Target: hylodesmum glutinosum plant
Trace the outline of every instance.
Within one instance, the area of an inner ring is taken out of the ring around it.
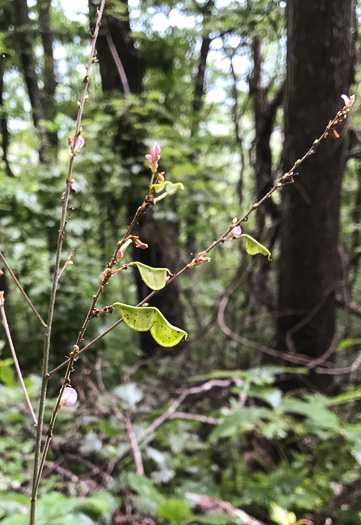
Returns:
[[[156,292],[164,288],[181,274],[198,266],[204,262],[210,262],[210,258],[207,254],[218,244],[240,238],[246,238],[245,250],[252,255],[260,253],[270,258],[270,251],[250,236],[242,232],[241,223],[246,222],[251,213],[278,189],[293,181],[294,171],[308,156],[314,153],[320,142],[330,134],[336,139],[338,134],[334,126],[346,117],[354,101],[354,95],[350,98],[345,96],[345,106],[327,126],[320,138],[315,140],[306,154],[294,164],[290,171],[283,175],[275,185],[260,201],[255,203],[241,219],[234,219],[224,234],[211,244],[206,250],[199,252],[195,258],[174,275],[168,268],[153,268],[136,261],[131,262],[114,269],[122,260],[126,250],[132,243],[143,250],[148,247],[136,236],[131,234],[133,228],[139,215],[167,196],[184,189],[181,183],[174,183],[164,180],[164,173],[158,174],[157,170],[161,152],[159,144],[155,143],[146,157],[151,171],[151,179],[148,192],[143,203],[138,209],[134,218],[123,237],[117,244],[115,251],[103,273],[98,291],[93,297],[89,310],[72,351],[64,362],[50,372],[46,372],[46,384],[53,373],[68,365],[49,425],[44,446],[40,451],[34,480],[30,524],[35,523],[35,512],[36,496],[59,409],[63,406],[73,406],[77,400],[76,390],[71,386],[70,379],[74,364],[78,357],[123,321],[131,328],[137,331],[149,331],[158,344],[165,347],[172,347],[188,336],[184,330],[171,325],[158,309],[146,304]],[[142,279],[152,292],[135,307],[118,301],[101,309],[96,308],[97,301],[113,275],[132,267],[138,270]],[[104,332],[80,350],[80,346],[84,341],[84,335],[89,322],[101,313],[112,313],[115,307],[119,308],[122,317]],[[84,144],[82,139],[71,153],[71,160]],[[56,276],[55,281],[57,285],[62,272],[69,261],[69,256],[63,268]],[[0,256],[16,282],[16,278],[1,253]],[[69,175],[66,182],[71,186],[74,182]],[[2,296],[1,306],[3,312],[4,301]],[[153,195],[160,193],[158,198]]]
[[[307,158],[315,152],[318,145],[330,135],[337,139],[336,125],[346,118],[354,101],[354,95],[350,98],[343,96],[345,100],[345,105],[329,123],[320,137],[314,141],[311,147],[302,158],[297,160],[289,171],[283,175],[269,192],[246,212],[240,220],[234,219],[225,232],[205,250],[198,253],[196,257],[174,275],[168,268],[152,268],[136,261],[124,264],[119,268],[113,269],[121,261],[128,246],[132,243],[142,249],[148,248],[137,236],[131,235],[132,228],[140,214],[167,196],[183,188],[182,184],[164,180],[164,173],[158,174],[157,170],[161,152],[159,145],[155,143],[146,157],[152,174],[148,192],[143,203],[138,209],[134,218],[123,238],[118,242],[115,252],[102,276],[101,285],[97,294],[93,297],[93,301],[87,317],[86,322],[102,313],[112,313],[115,307],[119,308],[122,317],[103,333],[80,350],[79,346],[83,341],[84,329],[80,332],[77,343],[66,361],[49,373],[49,377],[56,371],[67,365],[67,369],[54,414],[59,408],[69,381],[73,365],[79,356],[123,321],[131,328],[138,331],[149,331],[160,346],[170,347],[174,346],[187,336],[185,331],[170,324],[159,310],[146,304],[158,291],[164,288],[183,273],[196,267],[205,262],[210,262],[210,258],[207,254],[218,244],[237,239],[244,238],[246,251],[252,255],[259,253],[266,256],[270,259],[271,255],[268,249],[250,236],[242,232],[241,224],[247,221],[250,214],[256,210],[260,205],[276,191],[285,185],[293,182],[295,169]],[[130,267],[135,267],[139,272],[142,279],[152,291],[149,295],[142,300],[136,307],[118,301],[100,310],[95,306],[100,295],[113,275]],[[51,435],[55,421],[55,416],[49,427],[48,435]]]
[[[91,51],[84,81],[83,91],[79,104],[74,136],[68,140],[71,151],[65,190],[62,196],[62,211],[47,323],[43,320],[24,291],[1,253],[0,257],[14,281],[33,310],[44,329],[44,340],[42,380],[38,417],[33,416],[37,431],[34,458],[34,463],[30,518],[30,525],[34,525],[37,495],[42,473],[52,437],[58,412],[62,406],[73,406],[77,400],[77,391],[71,384],[71,375],[74,369],[74,364],[81,355],[123,321],[132,329],[139,331],[149,331],[158,344],[165,347],[173,347],[188,335],[182,328],[172,326],[159,310],[147,304],[155,294],[185,272],[193,269],[205,262],[210,262],[209,252],[219,244],[241,238],[245,238],[245,249],[251,256],[259,253],[271,259],[271,255],[268,249],[250,236],[242,232],[241,226],[258,207],[276,191],[285,185],[293,182],[296,168],[307,158],[315,152],[318,145],[330,135],[335,138],[339,138],[335,126],[347,117],[355,98],[342,95],[345,105],[329,123],[321,136],[315,140],[304,156],[296,161],[291,169],[283,175],[268,193],[251,207],[240,219],[234,219],[222,235],[175,274],[167,268],[153,268],[136,261],[118,266],[121,262],[128,247],[132,244],[141,249],[147,249],[147,245],[140,240],[138,236],[131,234],[140,215],[168,196],[184,189],[182,183],[173,183],[164,179],[164,173],[158,173],[158,164],[161,154],[161,147],[155,142],[146,156],[151,172],[151,177],[148,192],[121,240],[117,244],[114,253],[102,274],[98,291],[93,295],[91,304],[72,350],[66,360],[49,373],[48,368],[52,325],[58,282],[72,255],[67,258],[62,270],[60,270],[61,256],[66,229],[72,210],[69,201],[74,181],[72,177],[74,159],[84,145],[84,140],[81,134],[81,122],[89,80],[89,73],[94,60],[94,51],[106,0],[102,0],[97,13],[96,25],[93,34]],[[153,291],[138,304],[134,306],[118,301],[101,309],[96,306],[104,288],[114,275],[129,268],[136,268],[145,284]],[[47,430],[44,444],[42,447],[45,402],[47,395],[47,385],[53,374],[66,366],[66,370]],[[82,347],[88,323],[102,313],[112,313],[115,308],[120,311],[121,317],[100,335]],[[7,326],[4,307],[4,298],[2,293],[0,303],[4,326]],[[9,345],[13,349],[9,330],[7,330]],[[13,355],[16,363],[15,349]],[[21,378],[20,367],[18,373]]]

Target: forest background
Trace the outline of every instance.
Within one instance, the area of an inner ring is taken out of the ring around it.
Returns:
[[[360,520],[361,435],[360,406],[360,239],[361,217],[360,124],[358,115],[359,5],[351,0],[319,2],[308,0],[141,1],[108,0],[101,28],[82,124],[83,147],[75,159],[71,217],[67,226],[63,259],[72,258],[61,277],[54,320],[50,364],[55,369],[70,352],[106,265],[148,189],[150,172],[144,157],[155,140],[161,145],[160,169],[171,182],[181,182],[185,189],[167,197],[138,219],[134,232],[150,248],[125,252],[125,260],[179,271],[225,232],[235,217],[240,218],[296,163],[293,179],[255,210],[241,228],[272,251],[272,258],[247,255],[243,239],[230,239],[210,252],[211,261],[186,272],[150,300],[173,324],[186,330],[190,338],[171,349],[160,348],[148,334],[134,332],[122,323],[77,360],[71,383],[80,396],[76,406],[61,408],[44,471],[36,524],[180,523],[357,524]],[[92,2],[76,15],[61,2],[15,0],[11,3],[0,0],[0,107],[2,160],[0,174],[0,249],[42,317],[47,313],[61,211],[60,202],[69,161],[68,137],[73,135],[97,3]],[[27,524],[35,430],[16,376],[4,329],[0,341],[0,517],[5,525]],[[0,283],[12,336],[31,399],[36,405],[40,390],[43,331],[3,264]],[[131,269],[114,276],[103,292],[101,308],[118,301],[135,305],[150,293],[138,274]],[[345,104],[340,95],[356,93],[351,118],[332,128],[328,138],[298,168],[298,162]],[[84,343],[103,333],[117,318],[115,313],[92,319]],[[50,377],[46,415],[48,420],[62,380],[62,368]]]

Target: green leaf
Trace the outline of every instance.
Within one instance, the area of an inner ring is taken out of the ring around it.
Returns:
[[[159,516],[169,520],[176,523],[177,525],[183,522],[188,523],[193,521],[193,516],[190,508],[188,504],[181,500],[171,499],[162,504],[158,507],[157,512]]]
[[[337,350],[342,350],[350,347],[353,346],[361,344],[361,338],[352,339],[349,338],[341,340],[337,347]]]
[[[326,400],[325,405],[329,407],[330,406],[334,406],[342,404],[347,402],[351,402],[361,398],[361,390],[353,390],[355,391],[346,392],[342,394],[338,395],[334,397],[326,398]]]
[[[161,494],[153,484],[151,480],[143,476],[134,473],[130,473],[128,478],[131,487],[140,497],[148,500],[152,500],[156,505],[160,505],[164,502],[164,498]]]
[[[269,250],[263,245],[261,244],[252,237],[246,234],[243,234],[238,237],[245,237],[246,239],[246,250],[248,254],[253,255],[260,253],[261,254],[268,257],[268,260],[271,260],[271,254]]]
[[[16,513],[19,513],[23,515],[27,512],[29,505],[29,497],[21,494],[13,493],[6,493],[0,490],[0,510],[9,515]]]
[[[187,340],[187,333],[184,331],[170,324],[159,310],[155,308],[155,318],[154,323],[150,330],[150,332],[153,337],[158,344],[165,347],[171,347],[177,345],[182,339],[184,336]]]
[[[219,424],[211,433],[208,439],[210,443],[215,443],[220,437],[228,437],[242,434],[251,430],[254,428],[256,422],[261,419],[270,419],[272,412],[271,410],[264,408],[258,408],[244,407],[235,413],[225,416],[222,423]]]
[[[353,429],[351,425],[351,429],[349,428],[344,429],[344,431],[351,445],[351,452],[354,457],[360,466],[361,462],[361,434],[360,429],[353,425]]]
[[[296,517],[294,513],[290,512],[288,512],[281,507],[276,504],[277,503],[272,502],[271,504],[270,515],[271,519],[280,525],[294,525],[296,522]]]
[[[154,312],[155,308],[151,307],[135,307],[128,305],[120,303],[114,303],[113,306],[118,306],[120,310],[122,317],[124,321],[131,329],[142,332],[148,331],[153,326],[154,322]]]
[[[169,269],[165,268],[153,268],[139,262],[132,262],[127,265],[130,266],[136,266],[138,269],[141,277],[143,281],[147,286],[153,290],[158,290],[162,289],[166,285],[167,279],[167,274],[172,275]]]
[[[37,514],[36,525],[47,525],[49,524],[60,525],[65,523],[71,525],[79,525],[87,523],[93,523],[106,513],[115,509],[116,501],[105,492],[94,497],[86,498],[67,498],[60,494],[51,491],[38,501],[37,508]],[[27,508],[19,508],[20,513],[14,514],[1,522],[7,525],[27,525],[29,522],[29,518],[25,513]]]
[[[328,429],[339,429],[341,426],[341,422],[336,415],[325,407],[325,401],[321,398],[314,396],[309,396],[307,401],[301,400],[302,399],[288,398],[283,400],[283,407],[287,412],[291,412],[303,415],[317,428]]]
[[[13,360],[12,358],[7,358],[9,359],[0,360],[0,382],[4,383],[7,386],[11,388],[14,386],[15,381],[14,372],[12,368]]]
[[[184,187],[182,183],[173,183],[169,181],[164,181],[164,182],[157,184],[153,184],[151,188],[154,189],[155,193],[159,193],[164,190],[167,194],[171,195],[175,193],[179,190],[184,190]]]
[[[141,332],[150,330],[152,336],[159,345],[166,347],[172,347],[178,344],[183,338],[187,339],[188,335],[185,331],[170,324],[160,311],[154,307],[135,307],[121,303],[114,303],[113,306],[118,306],[124,321],[130,328]]]

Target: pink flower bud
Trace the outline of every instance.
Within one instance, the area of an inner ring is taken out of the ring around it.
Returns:
[[[79,151],[83,146],[85,142],[85,139],[81,136],[79,136],[77,142],[77,148],[75,148]]]
[[[121,259],[123,257],[123,253],[122,250],[119,249],[117,252],[116,261],[117,264]]]
[[[234,227],[232,231],[232,233],[235,238],[241,235],[242,234],[242,230],[240,226],[238,225],[239,226]]]
[[[150,163],[150,167],[152,171],[156,171],[158,167],[158,162],[160,158],[161,150],[161,149],[158,143],[154,143],[150,150],[150,154],[145,155],[145,157]]]
[[[78,137],[76,146],[74,150],[74,153],[78,153],[83,146],[85,142],[85,139],[81,136],[79,135]],[[74,136],[70,136],[67,140],[70,147],[71,148],[73,147],[74,141]]]
[[[72,406],[76,403],[78,395],[75,389],[71,387],[65,387],[65,388],[60,401],[60,407],[64,404],[67,406]]]
[[[341,94],[341,98],[343,98],[345,104],[345,108],[351,108],[355,100],[355,94],[350,97],[346,96],[348,95],[343,94],[342,96]]]

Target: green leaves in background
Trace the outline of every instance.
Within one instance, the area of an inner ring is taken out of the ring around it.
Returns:
[[[243,234],[238,237],[241,238],[243,237],[246,238],[246,249],[247,253],[251,255],[255,255],[259,253],[263,255],[268,257],[268,260],[271,260],[271,254],[269,250],[263,245],[257,241],[252,237],[246,234]]]
[[[130,488],[137,493],[143,504],[150,504],[151,507],[156,506],[156,510],[158,515],[172,523],[180,524],[181,523],[190,523],[194,522],[212,525],[225,525],[230,522],[234,523],[234,517],[228,514],[206,515],[199,516],[193,515],[190,505],[185,501],[181,499],[166,499],[159,491],[151,480],[145,477],[131,472],[128,477]]]
[[[70,498],[55,492],[51,492],[38,500],[36,520],[37,525],[62,525],[65,523],[68,525],[90,525],[98,523],[100,518],[106,518],[110,519],[112,513],[120,503],[106,492],[99,493],[89,498]],[[29,522],[29,517],[27,513],[29,509],[29,498],[25,496],[14,493],[0,494],[0,513],[8,515],[2,522],[5,525],[27,525]]]
[[[128,264],[129,267],[136,266],[144,283],[153,290],[159,290],[163,288],[166,284],[167,280],[167,276],[172,274],[169,269],[165,268],[156,268],[150,267],[142,263],[138,262],[132,262]]]
[[[347,338],[340,341],[337,347],[337,350],[343,350],[353,346],[360,345],[361,343],[361,338]]]
[[[172,347],[178,344],[183,338],[187,339],[188,335],[185,331],[171,325],[159,310],[154,307],[136,307],[120,303],[114,303],[113,306],[118,306],[124,321],[128,326],[134,330],[142,332],[149,331],[158,344],[165,347]]]
[[[334,413],[327,409],[325,400],[320,396],[305,396],[305,399],[289,398],[283,399],[283,409],[288,412],[294,413],[305,416],[315,429],[332,429],[337,431],[341,428],[342,424],[338,417]]]
[[[8,358],[6,359],[0,360],[0,382],[3,383],[9,387],[13,387],[15,380],[14,372],[12,368],[13,364],[13,360],[12,358]]]
[[[144,476],[139,475],[134,473],[130,473],[128,478],[130,486],[142,499],[149,500],[154,504],[158,506],[164,503],[165,499],[162,495],[154,485],[152,481]]]
[[[270,511],[270,516],[273,521],[280,525],[295,525],[296,523],[296,517],[294,513],[292,512],[288,512],[284,509],[278,505],[272,501]]]
[[[158,506],[157,512],[159,516],[168,520],[173,523],[179,524],[182,523],[188,523],[194,521],[191,509],[187,503],[181,500],[174,499],[170,499]]]
[[[241,409],[234,413],[225,416],[222,422],[218,426],[214,428],[209,437],[209,442],[212,443],[216,442],[220,437],[229,437],[242,434],[253,429],[258,420],[270,418],[272,414],[272,411],[266,408],[241,407]]]

